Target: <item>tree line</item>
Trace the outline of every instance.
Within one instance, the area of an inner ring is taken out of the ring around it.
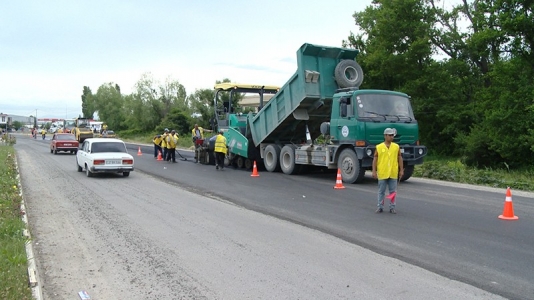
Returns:
[[[358,61],[366,75],[361,88],[396,90],[411,95],[414,112],[420,126],[420,140],[432,154],[459,157],[467,164],[480,167],[519,168],[532,165],[534,161],[534,80],[534,18],[532,12],[534,1],[530,0],[464,0],[451,8],[436,0],[376,0],[364,10],[353,15],[358,32],[349,35],[341,45],[359,50]],[[170,79],[162,84],[156,82],[148,72],[138,81],[132,94],[122,96],[119,86],[113,83],[102,84],[94,94],[89,87],[83,87],[82,110],[85,117],[92,117],[96,111],[100,119],[106,122],[109,128],[127,133],[143,133],[160,132],[165,128],[173,128],[181,134],[189,133],[193,123],[209,128],[213,114],[214,89],[202,89],[188,95],[183,85]],[[192,118],[191,113],[199,113],[200,117]],[[238,107],[238,99],[234,99],[234,107]],[[221,82],[231,82],[226,78]]]
[[[373,88],[397,90],[411,95],[414,112],[420,126],[420,139],[434,154],[459,157],[468,164],[480,167],[517,168],[532,166],[534,159],[534,100],[534,52],[534,2],[530,0],[464,0],[450,8],[443,6],[448,3],[434,0],[376,0],[364,10],[353,14],[358,34],[351,33],[342,45],[360,50],[357,60],[365,72],[365,79],[362,88]]]

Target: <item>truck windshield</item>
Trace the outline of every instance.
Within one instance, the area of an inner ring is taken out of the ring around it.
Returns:
[[[395,119],[404,119],[413,120],[414,118],[413,112],[408,98],[396,95],[378,94],[362,94],[356,96],[357,107],[358,113],[358,117],[363,118],[374,118],[376,117],[386,119],[394,118]]]

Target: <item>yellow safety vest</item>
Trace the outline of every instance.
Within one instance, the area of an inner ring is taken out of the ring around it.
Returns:
[[[377,175],[379,180],[391,178],[396,180],[398,177],[399,166],[398,165],[398,159],[400,148],[398,144],[392,142],[389,148],[383,143],[376,146],[376,150],[378,155],[377,166]]]
[[[176,148],[176,143],[177,145],[178,138],[176,134],[173,136],[171,133],[169,136],[168,134],[166,140],[167,148],[171,149]]]
[[[162,140],[161,145],[162,148],[167,148],[166,141],[167,134],[164,133],[162,136]]]
[[[204,139],[204,130],[203,128],[199,126],[198,129],[200,133],[200,138],[203,139]],[[192,137],[195,137],[196,135],[196,130],[194,127],[192,130]]]
[[[218,152],[227,154],[226,138],[221,134],[219,134],[216,139],[215,144],[214,152]]]

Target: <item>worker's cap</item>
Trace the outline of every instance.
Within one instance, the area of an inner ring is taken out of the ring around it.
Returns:
[[[164,131],[167,132],[170,130],[167,128],[165,128]]]
[[[219,129],[219,133],[222,134],[225,132],[221,129],[220,131]]]
[[[171,133],[176,133],[176,131],[174,130],[172,130]]]
[[[384,135],[391,135],[391,134],[395,136],[397,132],[396,133],[396,129],[392,128],[386,128],[384,131]]]

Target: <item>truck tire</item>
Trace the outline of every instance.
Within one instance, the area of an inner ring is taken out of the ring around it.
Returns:
[[[245,158],[245,164],[244,162],[245,166],[244,164],[245,169],[250,170],[252,170],[253,166],[253,161],[251,159],[247,158],[246,160]]]
[[[244,167],[245,163],[245,161],[243,157],[242,156],[238,156],[236,159],[236,167],[240,169]]]
[[[413,174],[414,170],[414,165],[407,165],[409,166],[405,166],[404,171],[403,177],[399,180],[401,181],[405,181],[409,179]]]
[[[363,81],[363,71],[360,65],[356,61],[352,60],[341,60],[337,65],[334,72],[334,76],[337,83],[340,88],[359,87]]]
[[[300,166],[295,164],[295,149],[296,147],[292,145],[285,145],[282,149],[280,153],[280,167],[283,173],[284,173],[289,175],[298,174],[300,170]]]
[[[279,146],[275,144],[269,144],[265,149],[263,161],[266,169],[268,172],[280,171],[280,166],[279,161],[280,153],[281,151]]]
[[[358,183],[364,180],[365,173],[365,169],[361,167],[361,160],[359,160],[355,152],[349,148],[345,148],[340,154],[338,160],[338,168],[340,169],[342,177],[342,181],[348,183]]]

